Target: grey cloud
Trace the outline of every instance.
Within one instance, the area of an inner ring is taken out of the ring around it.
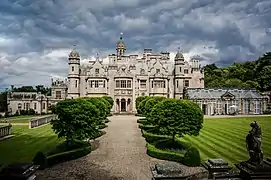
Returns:
[[[0,9],[0,75],[6,79],[0,81],[0,88],[12,83],[23,84],[33,84],[38,83],[50,84],[50,77],[59,75],[66,76],[67,72],[67,57],[70,50],[75,43],[83,59],[94,56],[98,52],[103,57],[115,51],[115,46],[120,32],[124,31],[124,39],[129,52],[142,52],[143,48],[152,48],[157,52],[164,50],[175,52],[180,46],[184,54],[192,56],[199,54],[203,63],[214,62],[220,65],[227,65],[235,61],[252,60],[271,49],[271,33],[267,33],[271,25],[270,21],[271,13],[271,1],[267,0],[256,1],[252,0],[227,0],[223,1],[207,0],[164,0],[160,1],[152,0],[76,0],[71,1],[61,0],[38,0],[34,1],[28,0],[1,0]],[[32,76],[36,78],[29,82],[28,78]]]

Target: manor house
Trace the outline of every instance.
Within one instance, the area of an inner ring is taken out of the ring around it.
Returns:
[[[243,90],[218,90],[204,89],[204,74],[198,59],[193,58],[189,60],[185,60],[183,55],[179,49],[172,63],[170,60],[170,52],[165,52],[155,53],[150,49],[144,49],[141,55],[126,55],[127,48],[121,35],[119,40],[116,45],[116,53],[108,56],[109,62],[105,62],[97,57],[95,61],[89,61],[88,64],[81,64],[81,58],[79,53],[74,48],[70,53],[68,57],[68,78],[64,81],[56,80],[52,80],[52,96],[45,96],[38,93],[15,92],[9,94],[8,98],[9,110],[12,114],[21,109],[33,108],[38,113],[47,112],[51,104],[54,104],[61,100],[69,98],[110,96],[114,99],[113,113],[136,113],[135,102],[136,98],[140,96],[162,96],[170,98],[183,98],[185,92],[187,97],[192,100],[197,102],[206,115],[217,114],[230,114],[232,111],[231,107],[239,105],[238,110],[244,114],[248,114],[252,112],[256,114],[260,114],[264,111],[266,98],[259,95],[256,91],[252,90],[247,91]]]

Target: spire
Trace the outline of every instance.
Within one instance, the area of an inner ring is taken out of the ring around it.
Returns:
[[[117,52],[117,56],[120,57],[124,55],[126,50],[126,48],[125,44],[123,40],[123,34],[121,31],[120,35],[120,39],[117,44],[116,47]]]
[[[123,38],[123,33],[121,31],[120,36],[120,40],[124,39]]]

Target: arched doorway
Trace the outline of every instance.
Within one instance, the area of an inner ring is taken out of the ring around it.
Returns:
[[[125,99],[121,99],[121,112],[126,112],[126,100]]]

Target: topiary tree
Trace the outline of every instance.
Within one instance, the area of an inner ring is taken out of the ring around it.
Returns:
[[[148,100],[152,98],[153,98],[153,96],[149,96],[147,97],[141,101],[138,107],[138,110],[139,114],[143,115],[144,117],[145,115],[145,105]]]
[[[103,120],[106,119],[107,115],[108,108],[106,102],[103,101],[102,98],[96,97],[84,97],[83,99],[90,102],[91,103],[98,109],[98,114],[97,116],[100,123],[101,124],[103,124]]]
[[[197,148],[192,146],[190,146],[187,150],[183,158],[183,159],[182,163],[188,166],[199,166],[201,162],[200,154]]]
[[[110,110],[111,110],[114,104],[114,101],[112,97],[110,96],[103,96],[102,98],[106,100],[106,102],[107,100],[110,105]]]
[[[58,119],[51,121],[52,128],[58,136],[59,138],[63,137],[67,140],[67,144],[69,145],[77,139],[80,140],[84,140],[88,138],[94,138],[97,133],[99,133],[99,129],[97,128],[98,122],[97,123],[98,117],[99,112],[95,105],[85,99],[80,99],[73,100],[66,100],[58,102],[56,106],[56,114],[58,115]]]
[[[144,111],[144,115],[148,120],[152,119],[150,118],[150,114],[151,112],[153,107],[157,104],[163,100],[167,99],[164,97],[157,96],[155,97],[150,98],[146,101]]]
[[[148,97],[149,96],[140,96],[136,98],[136,109],[138,113],[139,114],[140,114],[139,109],[139,105],[142,101]]]
[[[101,97],[98,99],[101,100],[106,106],[106,114],[109,115],[110,115],[110,114],[112,107],[112,106],[105,98]]]
[[[171,136],[173,141],[175,141],[175,136],[177,135],[181,137],[184,135],[192,135],[196,136],[198,135],[203,123],[203,113],[198,105],[188,100],[172,99],[166,99],[155,105],[150,114],[152,121],[162,134],[166,135]]]

